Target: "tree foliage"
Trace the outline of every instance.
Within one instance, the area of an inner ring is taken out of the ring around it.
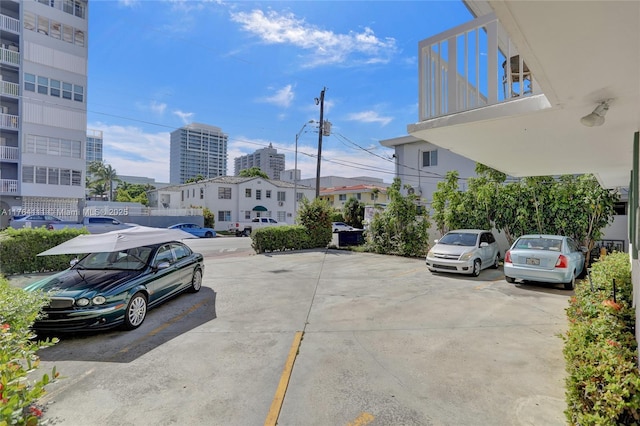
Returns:
[[[425,256],[429,248],[429,231],[430,224],[428,216],[420,211],[417,202],[419,197],[415,194],[401,195],[401,182],[399,178],[395,178],[393,183],[387,190],[390,201],[386,209],[376,214],[373,218],[366,233],[366,248],[377,253],[393,254],[410,257],[416,257]]]
[[[530,177],[506,183],[506,176],[502,173],[478,163],[476,169],[477,177],[467,179],[467,188],[465,192],[459,188],[457,171],[448,172],[443,181],[439,182],[433,197],[434,220],[438,229],[442,233],[455,228],[476,228],[489,229],[494,226],[499,232],[504,232],[510,245],[518,236],[529,233],[541,233],[565,235],[573,238],[590,250],[602,236],[602,231],[613,219],[615,202],[619,199],[617,194],[601,187],[593,175],[565,175],[555,178],[550,176]]]
[[[347,201],[344,206],[343,212],[344,220],[347,224],[355,228],[361,229],[363,227],[364,213],[364,204],[359,201],[354,197],[350,197]]]
[[[265,179],[269,179],[269,176],[258,167],[255,167],[255,166],[250,168],[241,170],[239,173],[240,178],[241,177],[260,177]]]
[[[100,161],[94,161],[89,164],[87,171],[92,175],[90,186],[94,188],[101,184],[104,189],[106,186],[105,192],[109,194],[109,201],[114,200],[113,188],[114,190],[114,183],[121,182],[121,181],[118,177],[116,170],[110,165]]]
[[[312,202],[305,198],[301,199],[301,207],[299,210],[299,221],[307,230],[311,247],[327,247],[332,239],[332,209],[328,201],[315,198]]]
[[[196,183],[205,179],[203,175],[201,174],[199,174],[195,176],[187,179],[185,182],[186,183]]]
[[[147,192],[156,188],[149,184],[131,184],[124,182],[117,186],[115,201],[122,202],[136,202],[146,206],[148,206],[148,201]]]

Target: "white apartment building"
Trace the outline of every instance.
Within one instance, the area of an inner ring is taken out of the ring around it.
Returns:
[[[62,217],[76,217],[79,200],[84,198],[86,123],[88,29],[88,0],[55,0],[24,1],[0,0],[0,214],[0,228],[7,226],[8,214],[33,211],[46,212]]]
[[[295,224],[295,212],[301,207],[299,203],[294,202],[294,190],[298,195],[298,199],[306,198],[312,200],[315,196],[315,189],[310,187],[276,180],[265,179],[258,177],[238,177],[224,176],[186,184],[173,185],[148,192],[149,206],[161,209],[179,209],[195,207],[208,208],[215,216],[215,230],[228,230],[229,223],[241,221],[249,221],[256,217],[271,217],[282,223]]]
[[[253,154],[245,155],[234,159],[234,175],[238,176],[241,171],[247,169],[254,167],[260,168],[262,172],[266,173],[269,178],[278,180],[282,179],[282,173],[285,169],[285,154],[278,154],[277,149],[273,148],[271,142],[268,147],[256,150]]]
[[[227,152],[228,136],[218,127],[197,123],[192,123],[172,132],[170,138],[170,183],[175,184],[181,184],[199,175],[206,179],[227,175]]]

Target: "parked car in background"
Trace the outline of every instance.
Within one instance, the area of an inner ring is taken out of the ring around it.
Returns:
[[[283,222],[279,222],[273,218],[263,217],[257,217],[248,222],[234,222],[229,224],[228,231],[238,236],[250,236],[253,230],[260,229],[266,227],[287,225]]]
[[[24,290],[45,292],[49,297],[49,304],[43,308],[44,316],[35,322],[34,329],[45,332],[107,329],[121,325],[128,329],[138,328],[143,322],[149,309],[184,291],[198,292],[201,287],[204,267],[202,254],[195,253],[186,245],[177,241],[172,241],[109,252],[89,253],[68,269],[27,286]]]
[[[426,265],[431,272],[448,272],[466,274],[478,276],[481,270],[489,267],[498,268],[500,259],[499,247],[492,232],[484,230],[468,229],[449,231],[440,240],[435,240],[435,244],[429,251],[426,258]]]
[[[112,217],[104,216],[89,216],[84,218],[79,222],[71,222],[63,221],[52,223],[46,226],[48,230],[59,230],[67,228],[86,228],[89,233],[94,234],[98,234],[132,227],[137,225],[135,224],[124,223]]]
[[[557,283],[563,284],[565,289],[570,290],[575,288],[575,279],[581,275],[584,269],[586,249],[580,248],[572,238],[558,235],[537,235],[523,235],[517,239],[505,254],[504,265],[505,280],[511,284],[518,280]]]
[[[332,227],[333,233],[345,231],[351,231],[356,229],[352,227],[343,222],[332,222]]]
[[[167,227],[170,229],[180,229],[193,235],[202,238],[212,238],[217,236],[216,231],[211,228],[202,227],[196,224],[192,223],[180,223]]]
[[[9,226],[14,229],[27,228],[35,228],[44,226],[48,226],[49,224],[58,223],[62,222],[62,220],[52,215],[47,215],[34,214],[30,215],[21,215],[12,217],[10,220]]]

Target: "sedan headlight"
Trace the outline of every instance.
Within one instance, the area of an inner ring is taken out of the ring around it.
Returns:
[[[428,257],[433,257],[434,253],[433,249],[432,249],[428,251],[427,256]]]
[[[459,260],[464,261],[466,261],[472,258],[474,253],[473,254],[473,251],[465,253],[460,256]]]
[[[103,296],[96,296],[92,299],[92,303],[95,305],[101,305],[105,303],[106,302],[106,298]]]
[[[89,305],[90,304],[90,300],[86,298],[81,298],[76,300],[75,304],[80,307],[84,307]]]

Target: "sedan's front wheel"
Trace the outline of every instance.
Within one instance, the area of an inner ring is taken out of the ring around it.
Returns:
[[[194,293],[199,291],[201,289],[202,281],[202,272],[199,268],[194,271],[192,279],[191,286],[189,289],[189,291]]]
[[[124,328],[131,330],[139,327],[143,322],[146,317],[147,309],[147,300],[144,294],[140,292],[138,292],[131,298],[127,306],[125,314],[124,323]]]
[[[476,259],[474,262],[472,272],[472,276],[477,277],[479,276],[481,269],[481,263],[479,259]]]

